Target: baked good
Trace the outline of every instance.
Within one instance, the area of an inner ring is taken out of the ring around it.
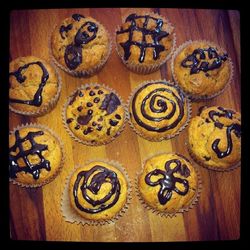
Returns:
[[[184,91],[188,94],[195,99],[210,98],[220,94],[230,80],[232,75],[232,66],[231,61],[226,52],[217,45],[213,43],[206,41],[191,41],[183,44],[177,49],[173,58],[172,67],[173,75],[175,80]]]
[[[59,66],[65,71],[74,75],[83,74],[91,74],[95,72],[104,65],[109,55],[111,47],[110,39],[107,31],[101,23],[91,17],[86,17],[80,14],[73,14],[72,16],[67,18],[62,21],[62,23],[55,28],[52,34],[51,40],[51,44],[52,54],[58,66]]]
[[[138,73],[149,73],[157,70],[160,66],[166,62],[174,48],[175,42],[174,28],[167,19],[155,13],[139,14],[132,13],[128,16],[123,24],[119,28],[116,32],[116,40],[117,50],[119,55],[122,59],[123,63],[132,70]]]
[[[69,181],[69,197],[71,208],[79,215],[84,219],[97,221],[102,220],[108,220],[114,218],[123,208],[127,200],[128,185],[125,177],[123,173],[116,167],[108,163],[95,161],[80,167],[75,170],[71,177]]]
[[[189,150],[194,159],[203,166],[207,167],[214,170],[222,170],[220,171],[231,169],[238,165],[241,159],[241,117],[240,113],[230,109],[218,106],[213,106],[211,107],[202,107],[198,115],[191,119],[189,128],[188,129],[188,138]]]
[[[9,137],[9,176],[11,180],[23,186],[30,187],[35,187],[43,185],[53,180],[59,172],[62,166],[62,160],[63,154],[61,145],[58,139],[49,130],[32,125],[28,125],[20,128],[11,133]]]
[[[145,203],[154,210],[166,214],[172,214],[189,209],[195,202],[200,189],[200,182],[199,177],[195,169],[187,158],[179,154],[173,153],[164,153],[150,158],[144,164],[142,173],[138,176],[138,184],[139,192]]]
[[[132,128],[141,136],[149,140],[158,141],[164,139],[168,139],[175,136],[186,126],[189,119],[190,111],[191,107],[188,100],[180,88],[172,83],[161,80],[144,83],[134,91],[130,99],[129,111]]]
[[[116,137],[121,131],[125,123],[125,110],[120,99],[115,92],[108,88],[97,84],[91,84],[93,85],[83,86],[76,91],[70,97],[65,110],[66,117],[64,118],[67,126],[70,130],[72,135],[85,144],[90,145],[99,145],[108,143]]]
[[[41,59],[34,56],[18,57],[10,63],[9,68],[9,100],[11,109],[16,112],[25,114],[29,115],[36,114],[41,114],[53,107],[59,96],[60,88],[60,83],[57,76],[55,71],[51,65],[45,61]]]

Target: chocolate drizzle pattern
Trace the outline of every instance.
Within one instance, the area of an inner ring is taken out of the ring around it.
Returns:
[[[38,65],[41,69],[42,71],[41,82],[38,87],[37,91],[36,91],[32,100],[22,100],[11,98],[10,97],[10,102],[17,103],[25,104],[34,106],[38,107],[41,106],[42,102],[42,93],[43,89],[46,84],[48,79],[49,79],[49,74],[47,70],[43,64],[39,61],[35,62],[32,62],[24,65],[18,68],[15,72],[12,72],[8,75],[13,76],[14,76],[20,84],[21,84],[27,80],[26,76],[25,76],[21,73],[26,69],[32,65]]]
[[[9,172],[10,178],[17,178],[16,174],[19,172],[23,172],[31,174],[35,180],[39,179],[39,177],[41,169],[45,169],[48,171],[51,171],[50,162],[43,157],[42,152],[48,150],[48,146],[43,144],[39,144],[35,142],[35,137],[43,135],[44,133],[43,131],[31,132],[28,133],[25,137],[21,138],[20,135],[19,130],[15,131],[15,143],[9,150]],[[29,160],[28,157],[32,155],[36,155],[40,158],[40,162],[36,164],[32,164]],[[31,148],[25,151],[22,144],[27,141],[31,143]],[[22,159],[25,164],[25,166],[19,166],[19,165],[18,161]],[[15,153],[18,152],[17,154]]]
[[[185,98],[183,93],[177,88],[172,85],[170,89],[169,85],[165,82],[159,82],[157,83],[149,83],[140,88],[135,94],[132,100],[132,113],[135,120],[137,124],[149,131],[159,132],[160,133],[175,128],[178,124],[184,117],[184,108]],[[155,84],[159,84],[159,83],[163,86],[156,88],[148,94],[142,99],[139,97],[142,91],[148,87]],[[173,117],[176,112],[178,112],[178,117],[170,124],[166,126],[161,126],[160,122],[164,120],[169,120]],[[157,114],[155,117],[147,113],[146,106],[149,105],[150,110],[153,114]],[[142,120],[137,112],[136,107],[139,106],[141,115],[144,119]],[[156,125],[154,127],[148,124],[147,125],[147,121],[151,122],[155,122]],[[175,88],[178,94],[179,95],[175,94],[172,88]],[[165,92],[171,95],[171,97],[168,95],[164,95]],[[158,114],[162,114],[160,117]]]
[[[158,42],[160,42],[162,38],[166,37],[170,34],[167,32],[162,30],[163,22],[163,20],[159,18],[155,18],[150,16],[151,15],[140,15],[132,14],[127,17],[125,21],[130,23],[130,24],[129,28],[125,29],[120,29],[122,30],[116,32],[119,36],[119,34],[128,33],[129,38],[128,39],[125,43],[120,43],[120,44],[124,51],[124,58],[127,62],[131,54],[131,46],[136,46],[140,48],[140,55],[138,59],[140,63],[144,62],[147,47],[148,48],[153,48],[153,59],[156,60],[159,58],[161,52],[165,50],[165,47]],[[133,41],[133,35],[135,31],[140,33],[142,34],[142,38],[141,42]],[[156,27],[152,30],[147,28],[147,27],[149,20],[153,20],[155,23]],[[142,26],[143,27],[139,27],[136,22],[137,19],[143,19],[144,17],[144,22]],[[151,36],[152,42],[147,44],[146,40],[146,36]]]
[[[82,211],[87,213],[94,214],[101,212],[114,206],[117,202],[120,196],[121,188],[120,182],[115,172],[104,167],[99,165],[96,165],[87,171],[82,171],[78,173],[73,189],[73,194],[76,207]],[[88,194],[91,191],[92,197],[99,194],[98,193],[102,191],[102,184],[109,183],[111,187],[107,194],[103,198],[99,199],[95,199],[90,197]],[[91,205],[91,208],[87,208],[82,203],[81,205],[78,196],[79,190],[80,190],[82,198],[89,204]]]
[[[172,196],[172,192],[175,192],[180,195],[186,195],[189,190],[189,184],[188,180],[184,179],[190,176],[190,171],[186,164],[182,164],[180,160],[176,159],[168,160],[165,164],[165,171],[160,169],[156,169],[150,172],[145,176],[145,183],[153,187],[160,185],[160,189],[158,193],[158,199],[161,205],[165,205],[171,198]],[[181,183],[184,188],[184,190],[180,190],[180,189],[176,187],[176,183]],[[156,180],[157,181],[152,181],[151,178],[153,176],[160,176],[162,177]],[[181,178],[177,177],[174,176],[174,173],[178,173],[185,178]],[[170,165],[175,163],[175,167],[171,168]]]

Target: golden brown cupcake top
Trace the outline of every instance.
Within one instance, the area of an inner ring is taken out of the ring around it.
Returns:
[[[195,158],[204,165],[210,168],[219,169],[223,170],[232,167],[240,161],[241,157],[241,114],[233,110],[218,106],[213,106],[208,108],[202,107],[201,113],[197,116],[191,119],[190,126],[188,130],[188,137],[190,149]]]
[[[170,53],[173,46],[173,28],[168,21],[164,18],[154,13],[148,14],[130,14],[117,32],[116,40],[118,47],[118,51],[124,60],[136,64],[154,64],[160,62],[166,58]]]
[[[74,14],[70,17],[65,19],[60,25],[56,27],[52,34],[52,39],[51,43],[52,49],[52,53],[56,60],[65,68],[69,70],[73,70],[82,71],[91,69],[95,67],[100,64],[103,58],[107,55],[109,47],[109,41],[108,34],[106,30],[103,25],[93,18],[89,17],[85,17],[79,14]]]
[[[17,58],[10,63],[9,68],[10,71],[9,76],[9,95],[10,105],[17,110],[21,111],[34,112],[41,110],[44,107],[48,106],[53,98],[57,94],[58,88],[58,79],[55,70],[45,61],[39,58],[32,56],[28,56],[26,57],[21,57]]]

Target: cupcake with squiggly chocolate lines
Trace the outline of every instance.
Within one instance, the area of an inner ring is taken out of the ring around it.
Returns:
[[[185,127],[188,123],[191,111],[191,106],[188,99],[179,87],[165,80],[160,80],[156,81],[153,81],[142,83],[139,87],[134,90],[129,99],[129,107],[130,125],[136,132],[138,134],[146,139],[153,141],[159,141],[171,138],[179,134]]]

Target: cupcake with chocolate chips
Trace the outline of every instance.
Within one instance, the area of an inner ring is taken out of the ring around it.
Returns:
[[[175,47],[175,36],[174,29],[170,22],[166,18],[154,13],[146,13],[137,14],[133,13],[126,17],[125,22],[116,30],[116,41],[117,51],[122,61],[129,69],[138,73],[146,74],[155,71],[169,59]]]
[[[105,86],[97,84],[90,84],[78,88],[69,98],[63,111],[63,118],[65,126],[67,130],[73,138],[82,143],[88,145],[100,145],[105,144],[111,141],[120,134],[124,127],[126,118],[126,115],[123,103],[120,97],[111,89]]]
[[[195,100],[202,99],[207,99],[212,98],[220,94],[225,88],[227,84],[231,81],[233,74],[233,68],[231,60],[225,50],[221,48],[217,45],[213,43],[206,41],[188,41],[180,46],[176,51],[173,57],[172,62],[172,72],[174,79],[178,84],[191,98]]]
[[[65,19],[53,31],[51,39],[51,45],[52,55],[57,65],[65,71],[75,76],[84,76],[91,75],[102,68],[108,59],[111,49],[111,41],[108,33],[104,26],[92,17],[86,17],[80,14],[73,14],[72,16]]]
[[[218,106],[213,106],[208,108],[204,107],[201,108],[198,115],[191,119],[189,128],[188,129],[188,147],[191,155],[199,164],[212,170],[223,171],[234,169],[235,167],[239,166],[241,158],[241,114],[231,109]]]

